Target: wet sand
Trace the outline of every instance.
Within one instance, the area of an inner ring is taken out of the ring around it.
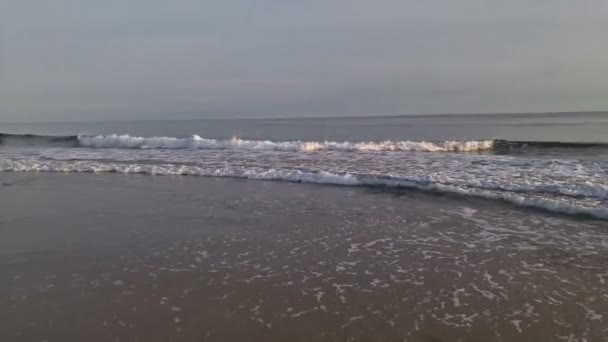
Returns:
[[[163,177],[109,174],[84,174],[4,173],[0,193],[0,341],[464,341],[607,341],[608,335],[608,223],[518,208],[503,203],[417,192],[194,177]]]

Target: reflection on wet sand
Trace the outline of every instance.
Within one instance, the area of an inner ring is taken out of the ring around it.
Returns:
[[[608,253],[605,222],[527,211],[501,203],[486,203],[413,192],[400,195],[356,189],[218,179],[145,179],[115,175],[69,177],[79,186],[61,186],[67,179],[54,175],[36,175],[43,180],[9,190],[35,192],[40,201],[60,190],[67,200],[46,204],[63,209],[66,215],[95,215],[95,204],[70,203],[76,192],[98,198],[119,194],[101,210],[104,218],[81,227],[88,237],[61,248],[42,245],[37,250],[4,252],[0,290],[7,309],[0,310],[2,340],[24,341],[492,341],[597,341],[607,338],[608,274],[605,265]],[[8,205],[1,208],[5,233],[11,236],[19,224],[42,224],[43,212],[13,213]],[[46,227],[61,235],[63,225],[70,219],[47,219]],[[104,245],[103,252],[85,246]]]

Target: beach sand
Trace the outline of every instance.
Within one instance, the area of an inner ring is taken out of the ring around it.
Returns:
[[[505,203],[413,191],[284,183],[212,178],[106,174],[3,173],[0,196],[0,341],[432,341],[599,341],[608,340],[608,226],[606,222],[519,208]]]

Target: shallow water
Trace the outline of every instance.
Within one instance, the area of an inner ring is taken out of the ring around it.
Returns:
[[[458,116],[252,120],[211,120],[68,124],[2,124],[0,140],[0,299],[0,341],[394,341],[598,341],[607,339],[608,190],[608,116],[605,112],[541,115]]]
[[[607,279],[608,242],[606,222],[552,214],[472,198],[434,195],[425,192],[370,188],[351,188],[211,178],[92,174],[14,173],[2,175],[6,184],[0,194],[1,257],[0,292],[6,306],[0,312],[0,336],[2,340],[95,341],[219,341],[242,340],[273,341],[511,341],[598,341],[607,338],[606,313],[608,309]]]
[[[417,116],[409,117],[225,120],[158,121],[55,124],[17,124],[3,125],[4,134],[0,134],[0,172],[111,172],[168,175],[212,176],[356,186],[371,186],[412,188],[498,200],[560,213],[581,214],[604,219],[608,219],[608,113],[592,113]]]

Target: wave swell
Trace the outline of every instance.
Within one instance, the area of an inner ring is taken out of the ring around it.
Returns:
[[[0,145],[7,146],[38,146],[61,147],[79,147],[78,135],[58,136],[34,135],[32,134],[12,134],[0,133]]]

